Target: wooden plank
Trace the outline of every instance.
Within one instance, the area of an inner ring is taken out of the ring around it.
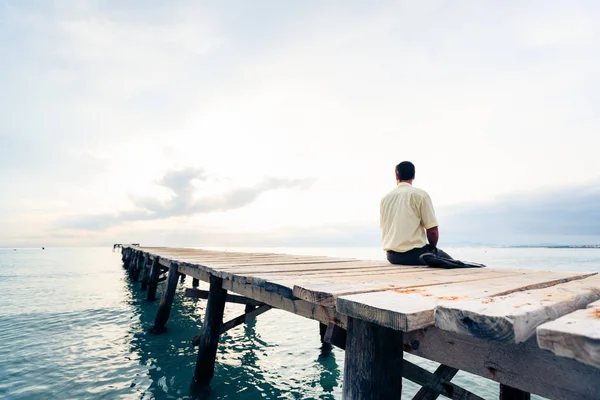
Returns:
[[[558,271],[529,271],[517,275],[494,277],[483,280],[393,290],[384,292],[368,293],[343,296],[338,297],[336,304],[339,312],[354,317],[359,318],[398,330],[409,331],[423,328],[434,325],[435,321],[434,315],[437,305],[452,304],[462,300],[496,296],[536,288],[543,288],[566,282],[591,276],[590,274]]]
[[[362,263],[339,263],[335,264],[327,263],[322,264],[307,264],[262,266],[250,269],[245,268],[231,269],[219,269],[214,273],[225,276],[250,276],[260,278],[266,280],[281,280],[292,277],[293,278],[303,277],[307,280],[316,277],[328,276],[337,277],[367,274],[390,274],[421,271],[429,268],[385,266],[375,265],[370,265]]]
[[[397,331],[361,320],[349,318],[348,323],[343,389],[343,400],[372,400],[400,398],[402,392],[403,358],[402,346],[393,344],[402,342],[402,332]]]
[[[286,275],[281,276],[263,275],[254,276],[234,275],[227,275],[227,279],[245,284],[249,284],[263,288],[270,292],[277,293],[289,299],[297,298],[293,292],[295,285],[309,282],[312,284],[321,284],[327,286],[334,286],[342,282],[348,283],[353,282],[364,285],[371,280],[380,280],[383,274],[356,274],[352,273],[339,275],[339,271],[332,272],[322,271],[321,273],[306,277],[302,276]],[[401,274],[414,274],[418,271],[427,274],[436,272],[426,268],[417,270],[408,268],[391,274],[384,274],[387,278],[392,279]],[[333,303],[326,304],[323,301],[323,305],[332,306]],[[223,274],[216,272],[216,276],[223,276]]]
[[[435,377],[438,379],[437,384],[442,386],[446,383],[449,383],[458,371],[457,369],[441,364],[434,373]],[[436,400],[439,396],[441,392],[433,390],[424,385],[415,395],[412,400]],[[453,398],[452,396],[445,396]]]
[[[382,291],[393,289],[419,287],[457,282],[474,281],[499,277],[506,277],[523,273],[504,269],[471,269],[467,271],[463,269],[436,269],[428,268],[418,272],[381,276],[372,279],[356,277],[341,280],[337,282],[330,280],[323,280],[295,283],[293,289],[293,296],[317,304],[333,306],[337,297],[351,294]]]
[[[586,306],[592,302],[600,299],[600,276],[596,275],[590,277],[542,289],[514,293],[502,296],[470,300],[458,301],[452,304],[444,304],[437,307],[435,315],[435,324],[441,329],[465,334],[484,339],[499,341],[509,343],[518,343],[526,341],[535,333],[535,329],[544,322],[550,321]]]
[[[556,355],[575,359],[581,362],[595,367],[600,369],[600,300],[589,305],[586,309],[578,310],[553,321],[541,325],[536,329],[537,337],[537,341],[540,347],[551,351]]]
[[[555,400],[598,400],[600,391],[600,374],[598,369],[567,358],[560,357],[547,350],[540,349],[534,341],[516,344],[510,344],[480,339],[432,327],[426,329],[404,333],[404,351],[454,368],[472,373],[521,390]]]
[[[330,307],[315,305],[303,300],[286,298],[276,293],[267,291],[263,288],[252,285],[225,279],[223,281],[223,288],[266,304],[270,305],[275,308],[284,310],[288,312],[327,324],[331,322],[342,327],[346,326],[347,317],[336,312],[334,308]]]
[[[227,294],[226,302],[230,303],[243,304],[255,306],[260,306],[263,304],[247,297],[230,294]],[[209,291],[205,290],[201,290],[193,288],[186,288],[184,296],[189,297],[205,299],[208,299]]]

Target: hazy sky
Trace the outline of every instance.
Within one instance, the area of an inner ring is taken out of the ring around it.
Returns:
[[[417,165],[416,185],[429,191],[437,209],[442,244],[469,242],[508,244],[545,242],[600,243],[600,155],[600,3],[593,1],[360,1],[52,1],[0,0],[0,246],[79,245],[138,241],[144,244],[181,245],[377,245],[379,241],[379,199],[395,186],[393,165],[408,159]]]

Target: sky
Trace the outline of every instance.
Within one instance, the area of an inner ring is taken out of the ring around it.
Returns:
[[[68,1],[0,0],[0,246],[79,246],[137,242],[147,245],[191,246],[379,246],[379,199],[395,187],[394,165],[408,159],[417,166],[415,185],[430,193],[440,224],[440,244],[600,244],[600,74],[600,4],[594,1],[325,1]]]

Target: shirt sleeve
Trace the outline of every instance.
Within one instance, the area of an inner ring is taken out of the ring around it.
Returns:
[[[429,195],[425,194],[422,200],[420,210],[422,223],[425,229],[430,229],[434,227],[438,226],[438,222],[435,213],[432,202]]]
[[[383,198],[380,202],[380,227],[382,230],[384,223],[383,224],[384,219],[384,215]]]

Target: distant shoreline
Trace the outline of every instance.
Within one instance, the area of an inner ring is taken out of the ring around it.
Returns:
[[[505,247],[514,248],[558,248],[563,249],[567,248],[580,249],[600,249],[600,245],[518,245],[514,246],[507,246]]]

